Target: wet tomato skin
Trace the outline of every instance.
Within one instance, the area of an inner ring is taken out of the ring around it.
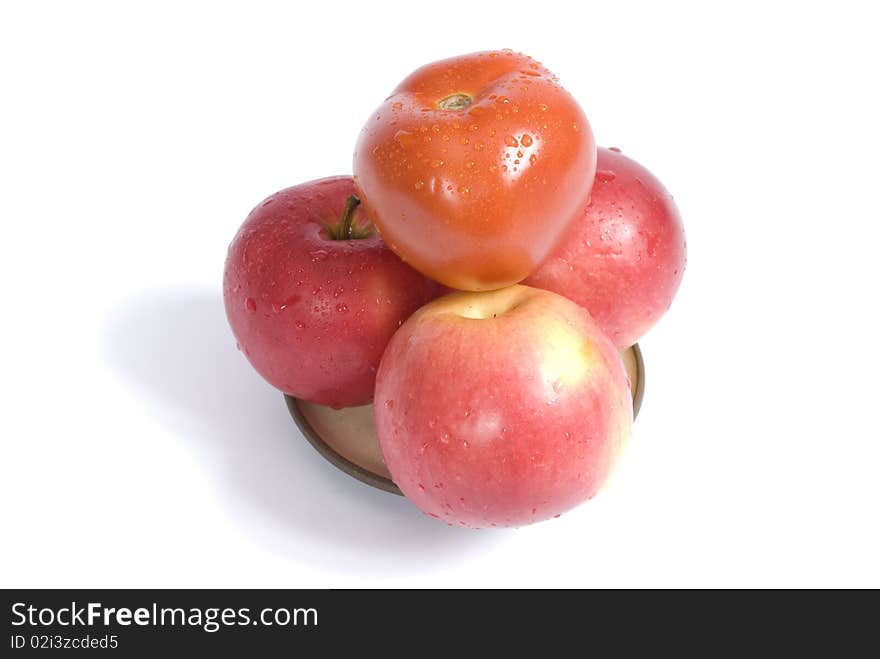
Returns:
[[[408,76],[369,118],[359,137],[353,163],[356,187],[367,215],[373,221],[392,250],[420,272],[451,287],[466,290],[491,290],[514,284],[528,276],[549,253],[588,202],[596,167],[596,144],[584,111],[550,71],[528,56],[508,51],[491,51],[462,56],[426,65]]]

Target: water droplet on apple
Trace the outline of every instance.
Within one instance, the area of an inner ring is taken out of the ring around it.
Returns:
[[[348,306],[344,303],[340,303],[336,305],[336,311],[339,313],[346,313],[348,310]]]
[[[598,170],[596,173],[596,180],[604,183],[608,183],[614,181],[616,177],[616,175],[613,171],[609,170]]]
[[[385,403],[386,408],[390,410],[391,409],[393,409],[394,404],[394,400],[392,399],[388,399]]]
[[[248,297],[245,301],[246,310],[250,313],[255,313],[257,308],[256,301],[252,298]]]

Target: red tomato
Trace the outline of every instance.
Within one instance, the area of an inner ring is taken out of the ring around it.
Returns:
[[[422,273],[451,287],[468,290],[491,290],[516,283],[526,277],[548,255],[573,220],[581,214],[588,200],[596,168],[596,146],[588,120],[574,98],[559,86],[556,76],[531,58],[511,51],[477,53],[428,64],[407,77],[368,120],[359,137],[353,165],[357,189],[365,210],[393,251]]]

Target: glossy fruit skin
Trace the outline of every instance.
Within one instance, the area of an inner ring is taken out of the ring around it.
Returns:
[[[463,290],[492,290],[522,281],[548,254],[588,201],[595,169],[596,148],[591,128],[580,106],[547,69],[529,57],[509,51],[491,51],[452,58],[424,66],[407,77],[372,115],[360,133],[353,164],[356,184],[367,213],[392,249],[420,272],[451,287]],[[461,110],[441,110],[437,103],[462,92],[474,100]]]
[[[590,204],[574,224],[552,254],[524,283],[562,294],[585,307],[603,330],[620,349],[633,345],[663,316],[670,306],[682,279],[686,264],[686,239],[680,215],[672,197],[657,178],[643,166],[616,150],[600,148],[598,152],[598,166]]]
[[[347,198],[355,192],[351,177],[341,176],[313,181],[282,190],[267,198],[250,213],[229,247],[224,276],[224,299],[228,320],[241,350],[260,374],[272,385],[290,395],[333,407],[357,406],[371,402],[376,371],[385,347],[392,334],[412,312],[446,290],[406,265],[385,246],[378,234],[359,240],[328,240],[326,227],[338,222]],[[355,223],[359,226],[369,225],[356,208]]]
[[[420,309],[395,333],[383,357],[377,378],[374,411],[377,434],[385,462],[397,486],[425,513],[454,525],[475,527],[523,525],[554,517],[594,496],[609,476],[628,440],[632,422],[632,403],[628,379],[620,355],[583,308],[557,294],[521,286],[485,293],[452,293]]]

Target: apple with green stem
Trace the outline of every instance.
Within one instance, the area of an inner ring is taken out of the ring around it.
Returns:
[[[384,243],[361,212],[351,176],[339,176],[309,182],[277,192],[259,204],[248,216],[229,247],[224,276],[224,300],[228,319],[241,350],[264,379],[287,394],[336,408],[366,404],[372,400],[376,370],[389,339],[412,312],[447,290],[403,263]]]

